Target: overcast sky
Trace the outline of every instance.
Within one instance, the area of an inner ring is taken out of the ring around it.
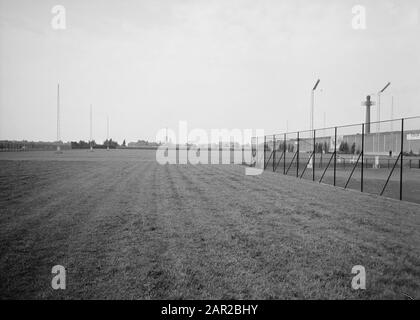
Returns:
[[[62,113],[61,136],[64,141],[89,139],[89,105],[93,104],[94,138],[100,142],[106,137],[106,116],[110,117],[110,136],[118,141],[144,139],[154,140],[158,130],[165,127],[176,129],[180,120],[188,121],[189,128],[217,128],[264,129],[266,133],[284,132],[288,120],[288,130],[309,129],[310,92],[317,78],[322,79],[316,95],[315,127],[323,127],[325,111],[328,125],[359,123],[365,119],[361,102],[367,94],[379,91],[389,81],[393,82],[382,98],[382,119],[390,119],[391,95],[395,100],[395,117],[420,115],[420,30],[418,13],[419,1],[342,1],[196,0],[150,0],[146,1],[100,0],[68,0],[58,1],[0,0],[0,139],[56,140],[56,85],[60,81]],[[367,7],[367,29],[358,31],[352,28],[352,7],[358,3]],[[58,31],[51,28],[51,8],[58,3],[66,8],[66,29]],[[376,120],[376,112],[373,108],[372,120]]]

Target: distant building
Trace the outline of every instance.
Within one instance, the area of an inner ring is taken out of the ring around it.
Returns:
[[[398,155],[401,148],[401,131],[390,131],[385,132],[365,134],[364,149],[366,155],[389,155],[391,151],[393,155]],[[405,153],[411,153],[416,155],[420,155],[420,130],[408,130],[404,132],[403,148]],[[353,144],[355,145],[355,151],[362,149],[362,133],[357,134],[341,135],[337,134],[337,152],[342,143],[346,143],[350,149]],[[299,148],[301,152],[311,152],[313,149],[313,141],[310,137],[306,139],[300,138]],[[334,152],[334,136],[324,136],[316,139],[316,143],[328,144],[328,148],[327,152]],[[296,139],[288,142],[297,141]]]

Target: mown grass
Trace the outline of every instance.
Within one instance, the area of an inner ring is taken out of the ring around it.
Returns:
[[[123,151],[116,151],[109,162],[105,151],[95,153],[95,158],[87,159],[82,154],[59,161],[19,161],[0,161],[0,298],[90,299],[94,298],[155,299],[219,299],[404,299],[420,297],[420,205],[344,190],[267,172],[260,176],[246,177],[241,166],[160,166],[153,161],[154,152],[139,151],[139,160],[134,157],[125,158]],[[51,290],[51,267],[61,263],[67,270],[67,289],[62,291]],[[364,265],[367,273],[367,290],[357,291],[351,289],[351,270],[354,265]]]

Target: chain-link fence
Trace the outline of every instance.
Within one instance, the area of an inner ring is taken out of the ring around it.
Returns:
[[[264,169],[321,183],[329,184],[346,189],[351,189],[413,202],[420,203],[420,116],[401,119],[318,129],[311,131],[303,131],[270,135],[252,138],[255,146],[263,143],[263,147],[258,149],[265,150],[258,156],[263,157]]]

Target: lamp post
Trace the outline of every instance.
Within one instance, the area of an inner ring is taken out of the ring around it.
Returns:
[[[393,120],[394,114],[393,116],[394,112],[394,96],[392,96],[391,99],[391,124],[390,128],[391,134],[391,149],[392,153],[394,149],[393,146],[393,124],[394,118]],[[396,147],[395,145],[395,149],[396,151]]]
[[[317,88],[320,82],[320,79],[318,79],[315,84],[311,92],[311,102],[310,121],[310,133],[311,139],[315,139],[314,124],[314,97],[315,91]],[[313,168],[313,166],[315,154],[313,154],[308,165],[309,168]],[[315,141],[314,144],[315,146]]]
[[[391,84],[389,81],[384,88],[378,92],[378,99],[377,116],[377,132],[378,142],[377,140],[378,145],[378,149],[377,150],[379,154],[379,145],[380,123],[380,115],[381,95]],[[385,137],[384,138],[385,140]]]
[[[389,81],[384,88],[378,92],[378,106],[377,111],[378,131],[379,133],[380,127],[380,109],[381,99],[381,95],[391,84]]]
[[[393,130],[393,122],[394,118],[393,120],[394,114],[394,96],[392,96],[391,99],[391,124],[390,129],[391,127],[391,133]]]
[[[311,135],[313,134],[314,126],[314,97],[315,91],[317,88],[320,82],[320,79],[318,79],[315,84],[311,92],[311,101],[310,118],[310,127]]]

